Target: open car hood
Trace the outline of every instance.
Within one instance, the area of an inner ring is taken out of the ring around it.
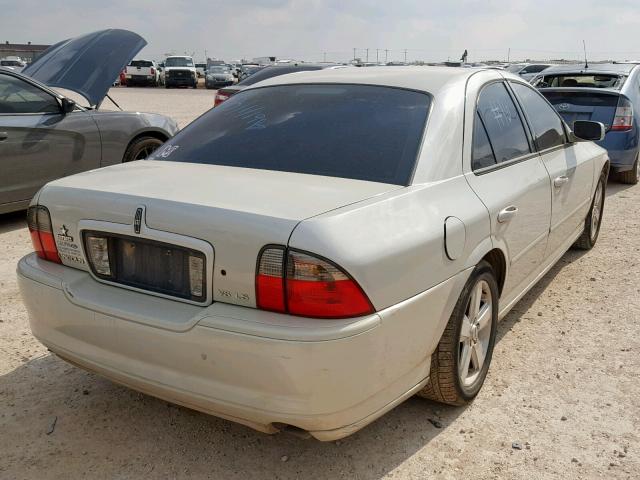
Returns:
[[[57,43],[49,48],[32,63],[21,72],[48,86],[61,88],[77,92],[86,98],[91,106],[99,106],[115,80],[126,66],[147,43],[143,38],[134,32],[118,29],[107,29],[83,35]]]

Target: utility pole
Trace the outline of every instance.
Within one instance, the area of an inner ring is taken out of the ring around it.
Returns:
[[[407,49],[404,49],[404,63],[407,63]]]
[[[355,62],[356,58],[356,49],[354,46],[353,51],[353,59]]]
[[[508,48],[507,63],[511,62],[510,61],[510,48]]]
[[[385,64],[388,63],[388,51],[390,50],[386,49],[385,50]]]
[[[367,48],[366,51],[366,61],[368,64],[369,58],[369,48]]]
[[[376,62],[378,65],[379,61],[379,49],[376,49]]]

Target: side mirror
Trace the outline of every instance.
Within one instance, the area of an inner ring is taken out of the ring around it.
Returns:
[[[76,106],[76,102],[68,98],[64,97],[62,100],[62,104],[61,108],[63,114],[67,114],[72,112],[74,111]]]
[[[602,141],[605,137],[605,127],[603,123],[583,120],[576,120],[573,124],[573,135],[575,141]]]

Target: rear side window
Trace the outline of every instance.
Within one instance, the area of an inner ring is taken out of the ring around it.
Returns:
[[[535,135],[535,140],[538,150],[542,150],[564,144],[566,139],[564,130],[561,119],[553,108],[535,91],[531,88],[519,83],[512,82],[511,85],[523,108],[530,124],[534,131]]]
[[[251,168],[347,178],[402,185],[410,183],[428,114],[431,98],[429,94],[390,87],[335,84],[291,84],[242,91],[195,121],[153,154],[151,159]]]
[[[478,100],[477,113],[484,127],[495,156],[496,163],[501,163],[531,152],[528,140],[524,127],[513,101],[505,86],[501,81],[487,85],[481,92]],[[481,138],[477,140],[474,134],[474,152],[476,148],[476,141],[481,142]]]
[[[484,126],[482,120],[476,111],[473,138],[472,169],[475,170],[491,166],[496,164],[496,160]]]

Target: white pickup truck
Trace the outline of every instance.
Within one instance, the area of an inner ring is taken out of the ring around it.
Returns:
[[[139,60],[134,60],[126,67],[125,72],[126,83],[127,87],[138,85],[144,85],[157,86],[161,83],[159,70],[157,65],[154,61],[137,59]]]
[[[197,81],[198,83],[197,72],[192,57],[188,56],[171,56],[166,58],[165,63],[165,74],[164,79],[166,88],[182,86],[197,88]]]

